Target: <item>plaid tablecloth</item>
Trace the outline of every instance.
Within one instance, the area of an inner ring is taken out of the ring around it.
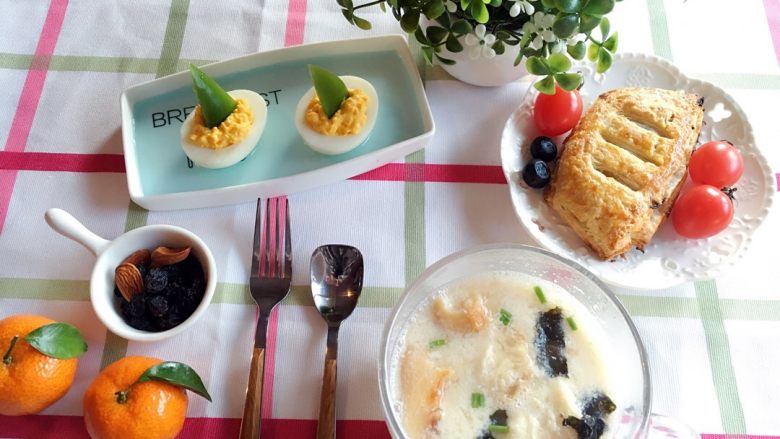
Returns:
[[[86,387],[101,368],[124,355],[139,354],[186,362],[201,373],[215,401],[192,397],[182,438],[235,437],[239,427],[251,349],[254,313],[247,290],[255,204],[172,212],[148,212],[129,201],[122,157],[119,94],[130,85],[183,70],[188,62],[200,63],[307,42],[401,32],[393,17],[378,10],[366,14],[375,27],[368,33],[346,24],[334,0],[136,1],[42,0],[0,0],[0,297],[0,318],[17,313],[36,313],[78,325],[91,347],[80,362],[76,382],[65,397],[37,417],[0,417],[0,437],[47,438],[83,438],[82,399]],[[294,290],[271,318],[264,395],[264,438],[307,438],[315,435],[326,327],[312,306],[307,283],[308,259],[316,245],[335,242],[359,246],[366,258],[366,284],[360,305],[341,331],[338,410],[340,439],[387,437],[376,382],[376,359],[381,330],[398,295],[427,265],[455,251],[483,243],[508,242],[532,243],[516,219],[499,165],[498,143],[502,126],[527,87],[525,82],[498,88],[477,88],[452,80],[438,67],[421,69],[439,132],[429,146],[402,161],[351,180],[289,196],[292,218]],[[722,277],[659,291],[617,290],[641,332],[651,361],[654,411],[680,418],[708,437],[780,437],[780,379],[776,372],[780,359],[780,292],[776,275],[780,225],[776,207],[758,231],[746,257]],[[206,316],[189,332],[168,341],[146,344],[130,343],[105,331],[88,303],[88,277],[95,258],[83,248],[53,233],[42,219],[48,207],[63,207],[107,239],[144,224],[166,223],[186,227],[203,238],[216,255],[220,285]],[[620,50],[652,53],[674,61],[687,75],[714,82],[733,94],[753,123],[758,144],[775,170],[780,168],[778,105],[780,98],[780,0],[625,0],[610,17],[620,36]]]

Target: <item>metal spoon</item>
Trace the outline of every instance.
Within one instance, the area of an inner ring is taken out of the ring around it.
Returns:
[[[363,256],[357,248],[345,245],[325,245],[317,248],[311,258],[310,268],[312,293],[315,306],[328,325],[327,344],[322,385],[317,439],[334,439],[336,428],[335,404],[336,400],[338,329],[341,322],[351,314],[356,306],[362,288],[363,276]]]

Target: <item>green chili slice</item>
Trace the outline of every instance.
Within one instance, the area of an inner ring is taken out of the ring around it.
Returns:
[[[191,73],[193,88],[201,108],[201,112],[205,126],[212,128],[220,125],[234,110],[236,106],[235,100],[211,78],[191,63],[189,67]]]
[[[534,286],[534,290],[537,297],[541,304],[546,304],[547,300],[540,286]]]
[[[429,343],[429,347],[432,349],[440,347],[445,345],[446,344],[446,340],[444,339],[435,339],[437,340],[433,340]]]

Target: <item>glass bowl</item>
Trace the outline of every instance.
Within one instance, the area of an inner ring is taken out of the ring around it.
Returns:
[[[386,325],[380,347],[379,368],[379,384],[382,403],[388,428],[393,438],[400,439],[406,438],[402,428],[398,405],[393,402],[398,375],[391,365],[394,351],[399,348],[405,327],[418,308],[428,297],[454,281],[462,278],[493,271],[511,271],[538,277],[560,285],[593,315],[610,342],[609,351],[612,371],[621,371],[613,377],[616,394],[612,396],[620,410],[610,436],[614,438],[637,438],[646,436],[650,416],[651,388],[646,352],[638,333],[630,317],[617,298],[606,285],[581,266],[545,250],[523,245],[503,244],[477,247],[456,253],[444,258],[426,269],[418,279],[408,287],[397,303]]]

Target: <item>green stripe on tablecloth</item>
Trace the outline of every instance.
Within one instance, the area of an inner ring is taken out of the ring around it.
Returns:
[[[404,224],[405,264],[405,286],[409,284],[422,273],[426,266],[425,219],[425,186],[423,181],[415,182],[406,181],[404,185],[404,211],[405,215]],[[424,163],[424,149],[407,156],[406,163]]]
[[[176,72],[177,70],[184,34],[187,19],[189,4],[189,0],[172,0],[159,62],[156,77],[166,76]]]
[[[780,89],[780,75],[764,74],[745,74],[737,73],[733,74],[723,73],[695,73],[690,75],[692,78],[696,78],[704,80],[725,88],[748,89]]]
[[[456,80],[453,76],[446,71],[441,65],[429,65],[426,71],[426,80],[430,81],[433,80],[449,80],[453,81]]]
[[[108,57],[96,56],[84,56],[56,55],[51,57],[48,71],[76,71],[122,73],[157,74],[161,60],[154,58]],[[0,68],[24,70],[28,70],[33,60],[33,55],[26,55],[0,52]],[[190,62],[196,65],[202,65],[214,62],[213,60],[191,59],[178,59],[174,71],[183,71]]]
[[[422,52],[422,46],[416,39],[413,35],[409,35],[408,44],[423,84],[425,84],[426,80],[426,72],[428,64]]]
[[[653,49],[655,54],[671,61],[673,57],[670,41],[668,27],[665,10],[664,0],[647,0],[647,4],[650,21],[650,29],[652,37]]]
[[[159,62],[156,74],[157,78],[174,73],[178,64],[187,17],[187,12],[189,5],[189,0],[172,0]],[[101,369],[111,363],[125,356],[127,351],[127,340],[116,336],[108,330],[101,360]],[[125,231],[146,225],[148,220],[148,211],[131,201],[129,205],[125,226]]]
[[[0,299],[58,300],[69,301],[89,301],[89,280],[63,280],[16,278],[0,278]],[[620,300],[631,315],[637,317],[682,318],[700,318],[699,300],[691,297],[679,297],[619,295]],[[762,321],[780,321],[780,300],[720,299],[719,304],[724,320]],[[403,289],[399,287],[365,286],[358,306],[373,307],[392,307]],[[252,304],[248,291],[248,285],[239,283],[218,283],[213,303],[234,304]],[[294,286],[284,303],[291,305],[311,305],[309,286],[305,285]]]
[[[728,434],[746,434],[746,425],[731,357],[730,346],[718,295],[714,281],[701,281],[695,283],[695,288],[711,365],[713,380],[719,405],[724,432]]]

